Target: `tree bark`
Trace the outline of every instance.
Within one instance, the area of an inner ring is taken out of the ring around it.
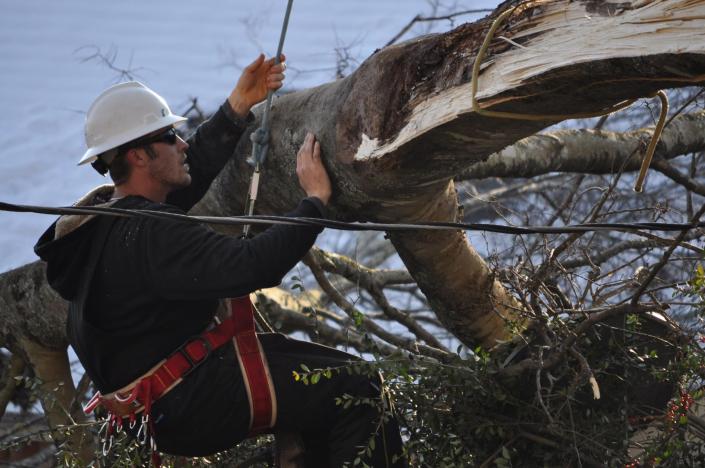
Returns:
[[[270,148],[258,205],[258,213],[279,213],[291,208],[303,194],[295,181],[295,153],[307,130],[315,132],[336,188],[332,210],[339,219],[394,221],[440,220],[451,221],[458,219],[457,199],[450,178],[503,148],[576,113],[605,111],[622,100],[648,96],[660,89],[705,83],[705,2],[700,0],[558,1],[507,1],[487,18],[443,34],[426,36],[375,52],[354,74],[330,84],[280,97],[273,108]],[[429,300],[440,320],[465,344],[490,346],[508,334],[515,304],[461,232],[447,233],[395,233],[390,236],[405,264]],[[250,149],[249,139],[243,137],[236,160],[225,169],[196,211],[227,216],[243,212],[245,188],[251,169],[243,162]],[[516,12],[497,31],[486,56],[478,82],[480,108],[495,111],[549,115],[542,121],[488,117],[474,111],[471,102],[471,65],[492,21],[505,9],[514,7]]]

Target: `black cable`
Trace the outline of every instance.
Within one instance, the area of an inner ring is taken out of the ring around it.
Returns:
[[[315,226],[348,231],[387,231],[440,230],[457,230],[480,231],[507,234],[563,234],[602,231],[659,231],[670,232],[705,228],[705,222],[691,223],[658,223],[650,222],[628,223],[591,223],[568,225],[560,227],[548,226],[534,226],[530,227],[510,226],[482,223],[429,222],[409,223],[396,223],[348,222],[316,218],[261,215],[223,217],[201,216],[192,216],[183,214],[149,210],[137,210],[107,207],[48,207],[28,205],[22,205],[0,202],[0,211],[17,212],[26,212],[56,215],[72,214],[77,215],[105,215],[127,217],[138,217],[213,225],[243,225],[250,224],[267,225],[278,224]]]

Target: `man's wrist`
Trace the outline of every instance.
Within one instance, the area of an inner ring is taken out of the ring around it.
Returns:
[[[312,194],[307,194],[308,197],[312,197],[316,198],[325,206],[327,206],[329,202],[330,198],[330,194],[326,195],[317,194],[315,193],[310,193]]]
[[[304,199],[305,202],[307,202],[316,207],[318,213],[321,217],[326,218],[328,213],[326,205],[317,197],[313,196],[309,196]]]
[[[248,116],[251,106],[243,101],[238,94],[232,93],[228,98],[228,103],[235,114],[244,119]]]

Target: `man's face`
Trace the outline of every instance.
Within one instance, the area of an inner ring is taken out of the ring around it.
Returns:
[[[169,192],[186,187],[191,184],[191,177],[189,173],[189,167],[186,161],[186,151],[189,146],[184,140],[177,136],[174,145],[161,141],[150,145],[155,156],[157,156],[149,161],[148,171],[151,178],[156,182],[163,186]]]

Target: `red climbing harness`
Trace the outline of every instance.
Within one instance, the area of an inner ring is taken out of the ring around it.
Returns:
[[[277,409],[275,392],[267,361],[260,342],[255,333],[254,316],[249,296],[229,300],[231,318],[237,324],[233,341],[247,391],[250,408],[250,436],[257,435],[272,427],[276,420],[276,413]]]
[[[259,434],[272,427],[276,420],[276,398],[267,360],[256,334],[252,306],[248,295],[238,298],[227,300],[229,317],[217,326],[189,340],[145,374],[130,384],[107,395],[95,394],[84,408],[84,413],[89,414],[98,406],[103,406],[109,413],[105,436],[108,440],[114,431],[122,428],[124,418],[128,418],[132,428],[137,422],[137,415],[141,413],[141,425],[138,435],[146,443],[148,436],[154,451],[154,426],[150,416],[152,403],[178,385],[185,377],[206,360],[212,351],[232,340],[246,386],[248,396],[250,413],[250,437]]]

